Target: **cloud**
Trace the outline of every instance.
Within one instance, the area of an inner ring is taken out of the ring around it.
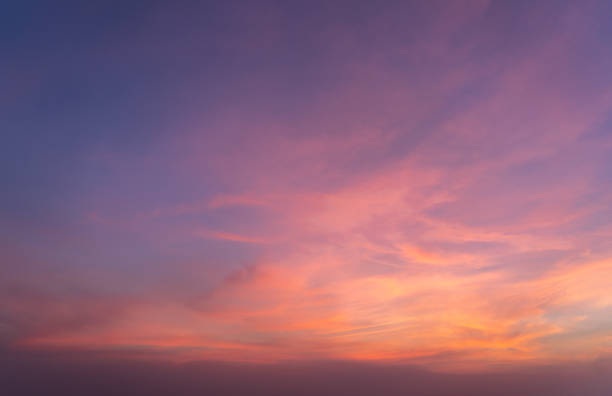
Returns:
[[[35,214],[2,227],[3,249],[1,320],[4,343],[37,349],[57,347],[95,351],[147,352],[165,359],[271,363],[325,359],[390,362],[457,371],[592,359],[609,352],[608,322],[598,320],[612,304],[606,281],[611,277],[609,98],[606,22],[599,5],[528,6],[479,1],[451,4],[359,5],[305,9],[295,5],[187,10],[168,5],[153,9],[122,41],[115,34],[70,64],[53,63],[61,71],[59,86],[71,87],[70,71],[82,69],[75,81],[94,81],[122,92],[120,104],[105,98],[74,111],[84,118],[69,130],[97,130],[83,141],[70,134],[55,142],[52,155],[16,179],[28,206],[39,203],[56,221]],[[61,131],[63,123],[31,106],[33,131]],[[74,180],[73,187],[38,185],[37,180]],[[49,165],[66,151],[70,173]],[[91,62],[109,55],[108,70],[91,71]],[[57,101],[59,119],[75,121]],[[130,136],[131,127],[151,134]],[[49,188],[53,194],[31,194]]]

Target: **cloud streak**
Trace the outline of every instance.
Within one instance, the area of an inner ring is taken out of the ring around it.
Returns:
[[[16,101],[13,122],[28,128],[32,140],[48,131],[56,135],[58,150],[41,147],[16,176],[20,183],[0,199],[7,221],[0,227],[0,341],[11,348],[143,352],[180,362],[199,360],[275,364],[288,361],[336,360],[418,365],[437,370],[458,371],[593,361],[612,352],[609,281],[612,277],[611,136],[610,43],[605,2],[552,6],[472,1],[456,3],[357,5],[349,8],[318,4],[307,10],[297,5],[194,6],[193,10],[161,4],[114,27],[78,9],[74,19],[99,21],[89,34],[99,45],[66,61],[51,58],[54,69],[76,69],[75,81],[94,81],[97,76],[110,87],[108,100],[84,93],[77,123],[59,103],[56,114],[37,113],[37,99]],[[57,90],[48,78],[38,100],[63,91],[71,104],[69,80],[63,73]],[[103,55],[109,57],[107,71],[86,66]],[[34,48],[37,40],[23,36],[22,48]],[[208,15],[210,24],[199,21],[194,15]],[[26,143],[15,140],[18,152]]]

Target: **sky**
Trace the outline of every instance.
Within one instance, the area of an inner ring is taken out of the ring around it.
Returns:
[[[147,1],[7,1],[0,12],[0,294],[0,350],[44,366],[72,354],[84,358],[109,354],[121,364],[148,364],[148,374],[168,364],[262,368],[266,381],[286,364],[293,368],[320,362],[357,375],[367,367],[393,378],[397,367],[425,375],[470,376],[463,385],[490,371],[521,379],[527,366],[551,384],[549,370],[584,372],[612,372],[612,205],[612,4],[608,1]]]

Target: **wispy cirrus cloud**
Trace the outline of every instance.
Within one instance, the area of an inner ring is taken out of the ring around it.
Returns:
[[[6,343],[34,348],[145,349],[180,360],[201,359],[267,362],[287,360],[338,359],[407,362],[454,370],[596,358],[610,352],[609,322],[603,319],[612,304],[606,281],[612,274],[610,162],[610,90],[607,78],[612,56],[603,50],[607,42],[602,3],[522,6],[478,1],[447,4],[364,6],[340,21],[345,9],[304,15],[288,6],[224,9],[210,34],[174,21],[185,12],[168,5],[177,30],[195,38],[184,42],[159,27],[166,14],[152,10],[142,28],[165,38],[159,48],[169,57],[186,56],[193,64],[156,88],[170,97],[153,107],[161,120],[142,144],[123,145],[116,131],[107,139],[78,140],[70,164],[78,181],[69,189],[54,189],[54,220],[30,219],[45,225],[35,229],[15,221],[1,232],[11,250],[2,251],[4,282],[0,329],[11,329]],[[158,59],[148,35],[133,33],[119,46],[109,43],[113,55],[127,59],[115,68],[141,65],[123,51],[134,46],[145,59]],[[142,117],[125,116],[124,124],[143,126]],[[94,128],[98,118],[83,122]]]

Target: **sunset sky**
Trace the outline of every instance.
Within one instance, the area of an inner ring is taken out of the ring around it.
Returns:
[[[112,353],[114,358],[179,363],[198,361],[262,365],[324,361],[402,365],[447,373],[476,373],[492,370],[593,363],[612,355],[612,5],[611,1],[482,1],[20,1],[4,3],[0,23],[0,348],[15,353]]]

